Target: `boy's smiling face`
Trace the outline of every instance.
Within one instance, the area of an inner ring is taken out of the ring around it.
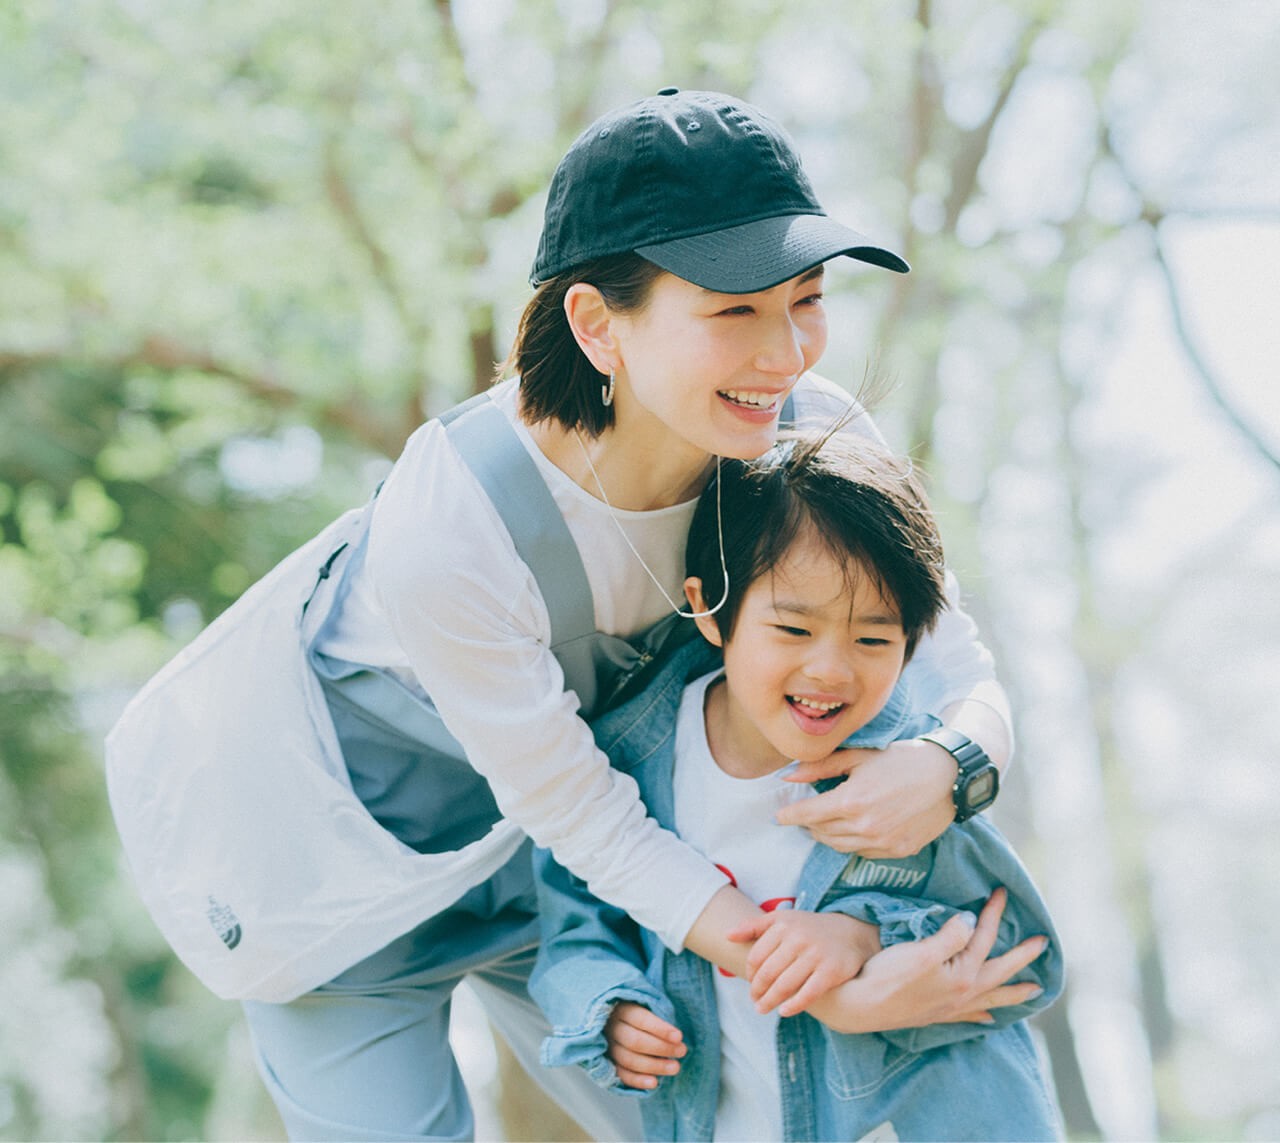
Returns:
[[[708,736],[713,755],[725,771],[740,777],[760,776],[795,760],[815,760],[828,756],[842,741],[876,716],[890,697],[906,659],[906,638],[896,604],[882,595],[875,577],[855,561],[845,564],[810,532],[801,534],[781,564],[752,583],[745,592],[729,640],[723,640],[713,618],[697,619],[702,635],[724,650],[725,679],[708,693],[706,716]],[[704,610],[699,580],[690,578],[685,589],[695,610]]]

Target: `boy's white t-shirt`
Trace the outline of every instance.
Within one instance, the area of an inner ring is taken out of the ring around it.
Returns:
[[[758,779],[737,779],[724,772],[712,757],[706,733],[705,698],[710,684],[723,676],[718,669],[686,687],[677,719],[673,784],[676,827],[680,837],[723,869],[749,898],[766,908],[791,906],[804,862],[812,849],[812,840],[803,829],[777,825],[773,817],[781,806],[812,794],[811,787],[785,782],[781,776],[790,766]],[[716,971],[715,990],[721,1041],[720,1082],[714,1139],[726,1141],[762,1141],[782,1139],[782,1109],[776,1045],[778,1012],[757,1013],[746,980]]]

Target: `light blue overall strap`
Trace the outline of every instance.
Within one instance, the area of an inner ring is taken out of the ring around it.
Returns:
[[[510,421],[486,392],[466,401],[440,416],[450,439],[497,510],[519,554],[530,569],[541,592],[549,614],[553,647],[596,631],[592,592],[578,549],[544,479]]]

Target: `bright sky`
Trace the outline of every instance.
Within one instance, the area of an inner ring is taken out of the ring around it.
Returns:
[[[1125,330],[1107,374],[1104,399],[1089,418],[1101,441],[1117,449],[1138,449],[1167,461],[1170,467],[1145,499],[1144,528],[1131,537],[1129,573],[1139,580],[1151,580],[1153,556],[1165,566],[1195,550],[1280,489],[1280,474],[1248,446],[1206,394],[1205,386],[1188,361],[1172,327],[1164,282],[1153,271],[1135,280],[1123,325]],[[1229,401],[1274,451],[1280,453],[1280,388],[1276,376],[1280,353],[1280,326],[1273,317],[1280,309],[1280,221],[1270,225],[1251,223],[1170,225],[1168,249],[1184,305],[1186,324],[1204,361],[1213,371]]]

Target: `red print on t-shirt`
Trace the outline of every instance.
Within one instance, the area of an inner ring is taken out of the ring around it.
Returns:
[[[793,908],[797,899],[793,896],[771,898],[761,903],[760,907],[764,912],[769,913],[779,909]],[[730,869],[719,863],[715,863],[717,868],[726,876],[733,887],[738,888],[738,883],[736,877]],[[719,968],[720,975],[732,978],[735,974],[723,968]]]

